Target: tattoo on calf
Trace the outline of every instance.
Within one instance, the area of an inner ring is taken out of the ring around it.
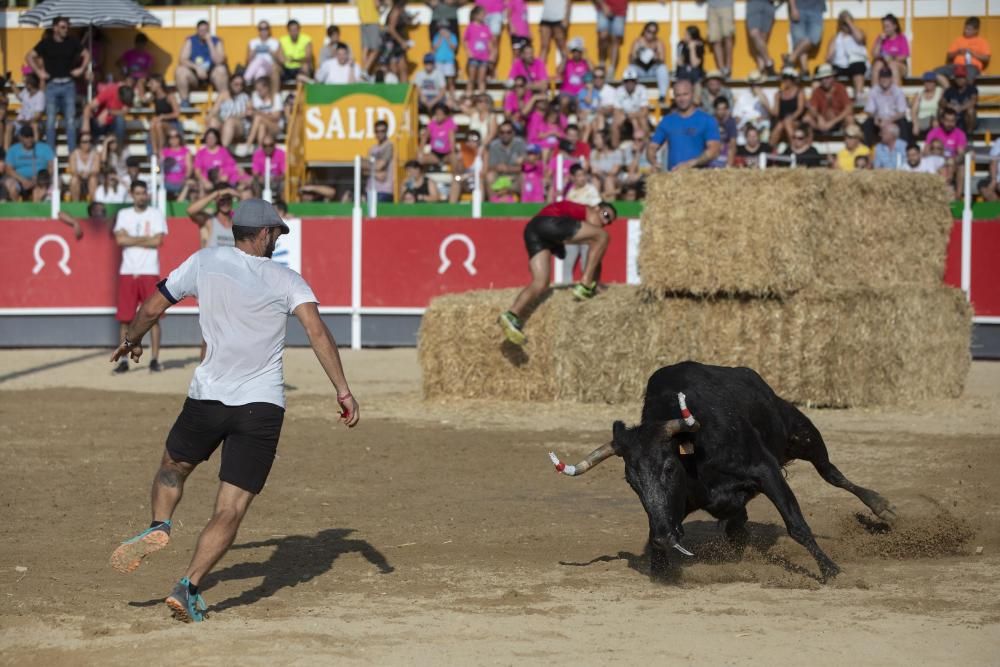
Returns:
[[[166,468],[161,468],[157,474],[157,481],[161,484],[168,487],[175,488],[181,483],[181,476],[177,471]]]

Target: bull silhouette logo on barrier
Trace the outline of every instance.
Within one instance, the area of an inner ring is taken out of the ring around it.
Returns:
[[[34,253],[35,265],[32,270],[32,275],[37,275],[42,269],[46,263],[41,254],[42,247],[49,242],[53,242],[60,246],[62,250],[62,256],[57,265],[64,275],[70,276],[69,260],[71,252],[69,245],[63,237],[55,234],[45,234],[36,241],[34,248]]]
[[[453,243],[458,242],[464,244],[467,249],[467,257],[462,264],[468,273],[473,276],[477,274],[477,270],[474,265],[476,254],[476,248],[474,243],[470,237],[464,234],[455,233],[448,236],[441,242],[439,249],[439,255],[441,260],[441,264],[438,270],[438,274],[444,274],[450,267],[452,263],[447,254],[448,247]]]

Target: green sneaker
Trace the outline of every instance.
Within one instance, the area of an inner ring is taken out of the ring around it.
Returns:
[[[587,300],[592,298],[596,295],[597,283],[595,282],[588,286],[581,282],[575,285],[572,291],[575,299],[579,301]]]
[[[191,594],[189,587],[190,581],[185,577],[180,580],[170,595],[165,599],[165,603],[172,611],[174,618],[186,623],[203,621],[206,617],[207,606],[200,594]]]
[[[516,345],[524,345],[527,339],[522,329],[523,325],[520,319],[510,311],[506,311],[500,315],[498,320],[502,328],[507,339],[512,343]]]

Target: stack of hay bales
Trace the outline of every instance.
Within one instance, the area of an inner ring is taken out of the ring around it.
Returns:
[[[465,293],[436,299],[423,318],[420,343],[425,395],[614,403],[640,400],[649,374],[661,366],[687,359],[755,368],[782,396],[799,403],[828,406],[881,405],[959,395],[968,370],[971,312],[961,292],[941,284],[951,218],[946,193],[934,176],[881,172],[857,174],[811,170],[705,171],[664,175],[651,180],[643,216],[640,249],[641,287],[615,286],[590,302],[576,303],[567,290],[555,290],[527,320],[528,344],[522,349],[504,342],[495,319],[513,300],[516,290]]]

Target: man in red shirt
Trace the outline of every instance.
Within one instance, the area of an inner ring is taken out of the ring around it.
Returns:
[[[819,132],[824,133],[839,129],[850,117],[853,110],[852,104],[845,85],[834,78],[834,69],[828,64],[824,63],[817,68],[815,77],[818,83],[810,98],[805,121],[809,125]]]
[[[90,132],[96,141],[100,137],[113,131],[118,141],[120,147],[126,144],[126,124],[125,117],[132,105],[134,98],[133,83],[129,80],[121,82],[109,83],[99,87],[97,96],[84,108],[83,117],[83,134]]]
[[[546,205],[525,226],[523,234],[525,244],[529,257],[529,267],[532,277],[531,283],[518,294],[511,309],[500,315],[499,322],[508,340],[517,345],[522,345],[527,341],[523,329],[523,316],[549,286],[552,256],[565,258],[565,244],[586,244],[589,248],[587,262],[580,282],[573,289],[574,297],[581,301],[595,296],[602,258],[608,246],[609,237],[604,227],[614,221],[618,213],[611,204],[604,202],[592,207],[565,201]]]

